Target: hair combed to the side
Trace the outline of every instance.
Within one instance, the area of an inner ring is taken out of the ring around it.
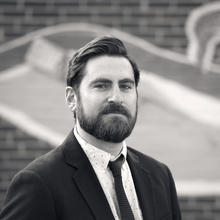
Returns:
[[[121,56],[127,58],[130,63],[132,66],[134,73],[134,75],[136,86],[138,85],[140,74],[137,66],[135,62],[128,56],[126,48],[121,40],[118,39],[114,37],[105,36],[94,39],[76,52],[69,62],[67,77],[67,86],[71,86],[75,88],[78,88],[83,77],[83,71],[88,60],[95,57],[103,55],[116,56]]]

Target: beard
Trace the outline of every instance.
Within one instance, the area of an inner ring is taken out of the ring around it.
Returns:
[[[133,129],[136,122],[137,116],[137,102],[136,105],[136,109],[135,114],[133,117],[130,113],[125,107],[120,104],[116,103],[111,103],[107,105],[100,108],[96,116],[87,116],[84,111],[81,101],[79,101],[79,104],[77,108],[77,118],[80,125],[82,129],[83,129],[88,133],[92,135],[98,139],[100,139],[107,142],[118,143],[122,142],[122,141],[130,135]]]

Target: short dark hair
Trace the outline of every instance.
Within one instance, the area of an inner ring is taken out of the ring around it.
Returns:
[[[115,56],[119,56],[124,57],[129,61],[133,69],[135,81],[136,86],[137,86],[139,81],[140,75],[140,73],[136,63],[128,56],[127,51],[122,41],[114,37],[104,36],[103,36],[93,40],[77,51],[70,60],[69,63],[67,77],[66,81],[67,85],[72,87],[76,89],[78,89],[80,84],[83,77],[84,76],[83,71],[88,60],[95,57],[103,55]]]

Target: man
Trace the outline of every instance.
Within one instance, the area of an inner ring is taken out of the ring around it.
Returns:
[[[130,134],[135,124],[137,115],[137,87],[139,79],[139,71],[136,64],[128,55],[123,43],[117,38],[104,36],[96,39],[86,45],[77,52],[70,61],[67,78],[66,101],[74,116],[75,122],[75,128],[70,133],[62,145],[36,160],[29,165],[15,176],[7,192],[1,217],[5,220],[81,220],[111,220],[115,219],[130,220],[180,220],[181,217],[175,187],[170,171],[165,165],[133,149],[126,146],[125,140]]]

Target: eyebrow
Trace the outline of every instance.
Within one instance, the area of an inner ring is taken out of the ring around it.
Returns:
[[[94,80],[90,83],[92,85],[96,83],[112,83],[112,81],[108,79],[104,78],[98,78]]]
[[[126,79],[119,80],[119,83],[126,83],[135,84],[134,80],[133,80],[129,78],[124,78]]]
[[[112,82],[112,80],[105,78],[98,78],[96,79],[91,82],[92,84],[95,83],[99,82],[110,83]],[[119,83],[134,83],[134,80],[133,80],[129,78],[127,78],[119,80]]]
[[[100,78],[102,77],[95,79],[94,80],[90,82],[90,86],[91,86],[97,83],[111,84],[112,82],[112,80],[104,78]],[[119,84],[130,83],[128,84],[134,85],[135,83],[135,81],[129,78],[125,78],[120,80],[119,79]]]

